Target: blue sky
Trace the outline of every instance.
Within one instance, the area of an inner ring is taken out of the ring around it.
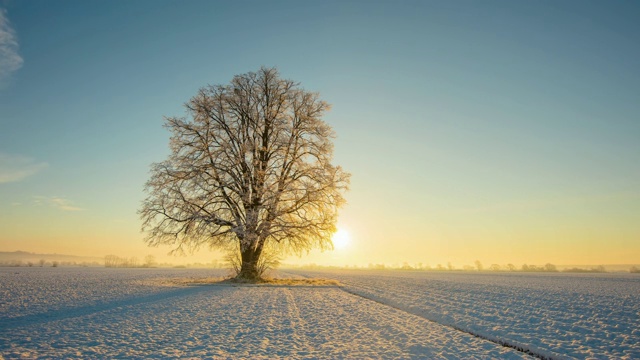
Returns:
[[[150,164],[165,159],[169,134],[162,128],[163,116],[183,115],[182,105],[203,85],[226,83],[235,75],[258,69],[261,65],[278,67],[283,77],[295,79],[333,105],[325,120],[337,131],[335,161],[353,174],[351,192],[339,223],[354,237],[350,251],[313,255],[305,260],[330,263],[413,262],[435,263],[508,262],[604,263],[640,261],[640,46],[640,4],[632,1],[403,1],[399,2],[331,1],[27,1],[1,1],[0,66],[0,239],[0,249],[76,253],[145,253],[137,214]]]

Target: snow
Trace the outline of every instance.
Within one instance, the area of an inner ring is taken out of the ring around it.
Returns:
[[[161,283],[147,284],[150,280],[199,277],[206,275],[223,277],[229,271],[221,270],[207,270],[205,274],[201,270],[179,269],[130,269],[84,268],[0,268],[0,317],[5,324],[9,319],[18,317],[23,318],[28,315],[36,316],[69,308],[90,307],[138,296],[144,296],[164,290]]]
[[[75,269],[0,269],[2,300],[0,315],[0,355],[7,359],[20,358],[318,358],[407,358],[426,357],[438,359],[463,358],[527,358],[525,354],[495,344],[392,307],[353,295],[336,286],[258,286],[224,285],[178,286],[170,279],[212,277],[212,270]]]
[[[343,285],[306,286],[196,285],[200,279],[222,278],[227,272],[219,270],[165,269],[43,268],[0,268],[0,358],[406,358],[450,359],[455,358],[531,358],[527,353],[549,358],[640,358],[640,277],[631,275],[489,274],[383,271],[281,271],[282,278],[317,277],[339,280]]]
[[[605,358],[640,359],[640,277],[633,274],[564,274],[478,273],[388,271],[334,271],[320,273],[308,272],[304,275],[330,277],[339,280],[349,292],[390,305],[421,317],[503,344],[527,350],[542,357],[555,358]]]

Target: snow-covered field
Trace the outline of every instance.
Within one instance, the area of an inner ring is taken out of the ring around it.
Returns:
[[[535,354],[563,358],[640,358],[640,277],[628,275],[579,276],[571,275],[470,274],[384,271],[281,272],[283,276],[306,276],[339,279],[344,286],[276,286],[186,285],[174,279],[222,277],[227,272],[211,270],[167,269],[42,268],[0,268],[0,358],[387,358],[528,358],[527,353],[498,344],[504,342]]]
[[[380,271],[344,271],[321,272],[308,272],[303,275],[331,277],[340,280],[349,292],[383,303],[436,322],[501,343],[528,350],[537,355],[554,358],[640,359],[640,277],[636,274],[564,274],[480,273]]]

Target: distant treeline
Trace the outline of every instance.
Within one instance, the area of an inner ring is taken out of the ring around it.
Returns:
[[[68,267],[91,267],[100,266],[99,262],[87,262],[65,261],[47,261],[44,259],[36,261],[12,260],[4,261],[0,261],[0,267],[57,267],[61,266]]]
[[[386,270],[432,271],[463,271],[486,272],[530,272],[553,273],[561,272],[574,273],[603,273],[607,272],[606,268],[602,265],[585,268],[572,267],[559,270],[556,265],[549,263],[541,266],[524,264],[518,268],[512,264],[501,265],[492,263],[489,267],[485,268],[480,261],[476,261],[473,265],[465,265],[459,269],[448,262],[446,266],[439,264],[433,267],[427,264],[419,263],[411,265],[406,262],[401,265],[390,265],[378,263],[377,264],[371,263],[366,267],[350,266],[325,266],[314,264],[303,265],[298,267],[308,269],[353,269]],[[631,273],[640,273],[640,269],[636,265],[627,270]]]
[[[225,268],[225,263],[214,260],[212,263],[205,264],[201,263],[192,263],[184,265],[177,265],[170,263],[158,263],[153,255],[148,255],[141,261],[136,257],[124,257],[113,255],[107,255],[104,259],[104,266],[108,268],[155,268],[157,267],[166,268],[170,267],[175,268]]]
[[[602,273],[607,272],[604,266],[600,265],[600,266],[589,268],[590,269],[579,268],[573,267],[575,268],[568,268],[563,270],[563,272],[582,273]],[[632,272],[632,269],[630,269],[630,272]]]
[[[114,255],[107,255],[104,259],[104,263],[105,267],[110,268],[126,268],[149,267],[154,267],[156,264],[155,257],[149,255],[145,258],[144,262],[140,262],[137,257],[121,257]]]

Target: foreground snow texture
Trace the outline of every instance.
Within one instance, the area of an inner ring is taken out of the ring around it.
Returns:
[[[541,358],[562,359],[568,358],[623,359],[640,359],[640,277],[635,274],[579,274],[457,273],[382,271],[339,271],[319,273],[313,272],[308,275],[330,277],[341,281],[347,291],[397,308],[419,316],[496,342],[528,351]]]
[[[528,358],[528,354],[497,344],[501,342],[527,349],[535,354],[555,358],[640,358],[640,278],[631,276],[547,276],[506,274],[496,275],[358,271],[281,273],[285,276],[307,276],[339,279],[345,286],[187,286],[173,279],[221,277],[225,272],[210,270],[159,269],[38,268],[0,268],[0,358],[279,358]]]

